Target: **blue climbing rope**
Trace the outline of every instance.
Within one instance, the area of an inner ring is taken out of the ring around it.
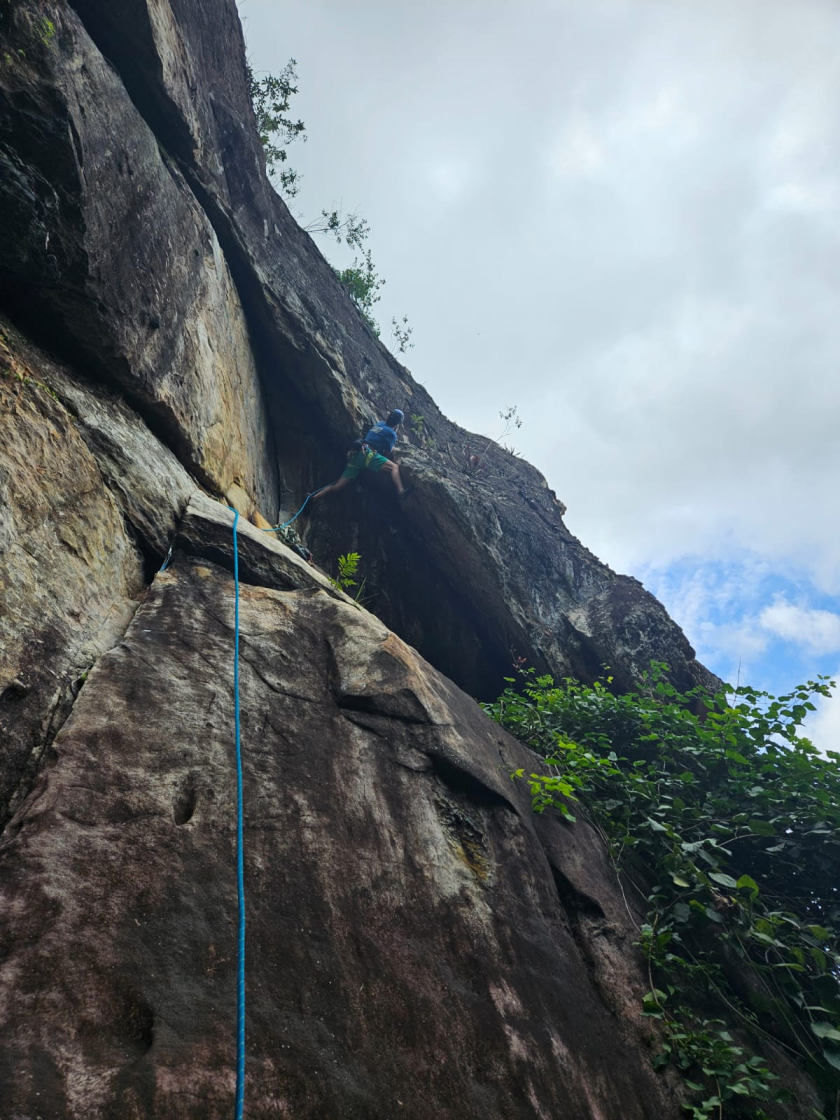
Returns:
[[[239,518],[239,512],[230,507],[234,513],[233,530],[233,548],[235,599],[234,669],[234,701],[235,747],[237,778],[237,883],[238,905],[237,1012],[237,1050],[235,1120],[243,1120],[245,1063],[245,909],[244,886],[243,819],[243,792],[240,723],[239,656],[239,598],[237,525]]]
[[[245,907],[244,884],[243,799],[243,776],[242,772],[239,665],[240,600],[238,570],[238,528],[239,512],[232,507],[227,507],[234,513],[233,528],[233,567],[235,594],[234,611],[234,663],[233,668],[235,747],[237,786],[237,804],[236,859],[238,911],[237,964],[237,1040],[235,1106],[235,1120],[242,1120],[244,1104],[245,1068]],[[290,520],[277,527],[263,532],[276,532],[292,524],[304,509],[309,499],[327,487],[325,486],[306,495],[303,504]],[[171,546],[160,570],[164,571],[170,562],[174,546]]]
[[[278,532],[292,524],[300,515],[303,511],[310,499],[333,484],[331,483],[325,485],[314,491],[307,494],[303,503],[296,513],[287,521],[275,527],[262,530],[264,532]]]
[[[243,776],[242,772],[239,668],[240,600],[238,570],[238,528],[239,512],[232,507],[227,507],[234,513],[233,528],[233,567],[235,594],[234,625],[234,713],[237,786],[237,846],[236,851],[237,873],[238,921],[237,957],[237,1041],[235,1107],[235,1120],[242,1120],[244,1104],[245,1068],[245,907],[244,884],[243,799]],[[300,508],[291,519],[280,526],[264,532],[273,532],[288,526],[299,516],[309,499],[327,487],[323,487],[307,495]],[[172,552],[171,547],[162,569],[168,565]]]

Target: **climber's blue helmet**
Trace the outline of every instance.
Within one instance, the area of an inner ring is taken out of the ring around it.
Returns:
[[[394,428],[403,422],[405,418],[403,411],[399,409],[394,409],[389,414],[385,423],[390,427]]]

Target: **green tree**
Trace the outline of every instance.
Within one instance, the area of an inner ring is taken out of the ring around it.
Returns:
[[[357,257],[351,266],[342,270],[334,269],[335,274],[347,290],[351,298],[376,336],[379,337],[380,329],[371,312],[374,304],[381,298],[378,293],[385,283],[378,275],[372,261],[370,249],[367,249],[361,261]]]
[[[635,896],[645,915],[639,925],[639,944],[651,979],[643,1010],[662,1022],[664,1042],[655,1065],[676,1064],[694,1098],[689,1107],[693,1118],[764,1115],[758,1103],[775,1095],[774,1077],[763,1057],[749,1051],[751,1040],[766,1035],[795,1055],[827,1093],[838,1093],[840,1066],[840,753],[822,754],[798,731],[816,695],[827,696],[833,683],[822,677],[778,698],[748,687],[725,688],[713,696],[699,688],[682,695],[667,680],[667,665],[654,663],[639,692],[614,696],[608,678],[590,687],[570,679],[561,683],[526,672],[521,690],[509,687],[488,713],[546,759],[530,776],[520,769],[514,777],[528,782],[536,812],[557,811],[573,827],[577,815],[587,819],[604,838],[626,897]]]
[[[298,92],[296,66],[296,59],[291,59],[277,75],[268,73],[258,79],[251,66],[247,63],[247,75],[250,94],[256,118],[258,130],[265,154],[267,171],[271,177],[276,176],[282,193],[291,198],[298,193],[300,177],[294,169],[282,167],[288,160],[286,146],[298,139],[306,140],[305,125],[301,119],[295,121],[289,116],[290,100]]]
[[[369,223],[355,211],[350,213],[345,213],[341,207],[332,211],[322,210],[320,218],[314,220],[303,227],[306,232],[313,233],[327,234],[335,237],[336,241],[340,244],[344,243],[351,247],[360,248],[369,235]]]
[[[297,171],[284,165],[288,162],[287,146],[297,139],[307,140],[304,121],[289,116],[291,98],[298,93],[296,59],[290,59],[279,75],[268,73],[258,78],[248,63],[247,70],[249,89],[260,137],[265,153],[267,171],[288,200],[297,195],[302,177]],[[369,248],[360,259],[356,257],[350,267],[333,270],[375,335],[380,337],[380,327],[372,313],[373,306],[381,297],[377,294],[386,282],[377,274]],[[346,212],[339,206],[331,210],[322,209],[320,216],[302,227],[308,232],[334,237],[337,242],[360,250],[370,233],[369,223],[355,211]],[[392,318],[391,340],[396,342],[398,352],[403,353],[414,344],[410,341],[413,331],[404,315],[402,319]]]

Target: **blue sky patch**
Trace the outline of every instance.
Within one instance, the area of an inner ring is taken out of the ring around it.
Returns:
[[[840,674],[840,598],[823,593],[801,572],[779,570],[758,556],[747,554],[735,561],[717,562],[684,559],[664,567],[649,566],[637,574],[647,588],[662,602],[687,635],[701,662],[729,683],[746,683],[774,694],[786,693],[794,686],[822,674],[837,678]],[[839,723],[835,710],[840,708],[840,699],[820,703],[819,717],[809,721],[808,732],[821,749],[840,749],[840,741],[826,741],[829,726],[833,729]]]

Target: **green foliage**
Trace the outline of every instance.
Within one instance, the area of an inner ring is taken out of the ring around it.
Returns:
[[[412,413],[410,420],[410,430],[417,444],[421,447],[432,449],[436,446],[436,440],[427,433],[426,426],[425,417],[421,414]]]
[[[752,1035],[767,1034],[800,1057],[825,1090],[838,1091],[840,1067],[840,753],[821,754],[798,730],[818,695],[828,696],[833,683],[822,677],[777,698],[747,687],[727,688],[713,696],[698,688],[682,695],[666,680],[667,666],[654,662],[638,693],[613,695],[609,678],[590,687],[568,678],[557,687],[551,678],[525,673],[521,692],[511,687],[486,711],[547,759],[544,772],[513,775],[529,782],[535,811],[557,810],[570,822],[583,815],[604,836],[621,883],[637,891],[646,911],[639,942],[651,978],[644,1011],[662,1022],[664,1044],[655,1064],[675,1063],[698,1100],[687,1106],[696,1120],[727,1114],[763,1116],[757,1103],[774,1095],[774,1077],[763,1060],[730,1033],[741,1025]],[[697,1010],[711,1005],[720,1017],[706,1018]]]
[[[274,175],[277,168],[287,161],[287,152],[284,146],[299,138],[306,140],[304,124],[302,120],[295,121],[288,115],[292,96],[298,92],[296,68],[296,59],[290,59],[279,75],[267,74],[258,79],[248,63],[247,68],[247,78],[259,134],[264,149],[267,169],[270,175]],[[277,177],[281,191],[288,197],[293,197],[298,193],[300,177],[292,168],[283,168]]]
[[[366,583],[365,577],[360,584],[356,578],[359,573],[358,569],[361,558],[360,554],[353,552],[338,557],[338,574],[336,578],[330,577],[330,581],[337,589],[349,594],[352,587],[359,587],[352,599],[359,606],[363,606],[368,600],[362,599]]]
[[[38,38],[42,45],[46,46],[50,45],[55,34],[55,27],[52,21],[45,17],[40,17],[35,22],[35,31]]]
[[[410,340],[413,333],[413,329],[409,324],[407,316],[405,314],[400,321],[392,316],[391,327],[391,340],[397,344],[397,351],[404,354],[408,349],[413,348],[414,344]]]
[[[335,237],[336,241],[340,244],[344,243],[351,247],[360,248],[369,235],[370,230],[368,222],[355,211],[346,215],[342,209],[338,208],[331,211],[322,210],[320,218],[313,221],[303,227],[306,232],[313,233],[327,234]]]
[[[333,581],[338,588],[345,590],[358,584],[354,577],[358,574],[358,567],[361,557],[358,553],[352,552],[338,557],[338,577]]]
[[[509,406],[506,410],[500,411],[499,416],[504,421],[505,426],[501,434],[496,438],[500,440],[504,438],[514,430],[522,427],[523,421],[518,415],[518,406]]]
[[[0,375],[20,383],[25,386],[31,385],[41,389],[56,401],[58,402],[59,398],[55,391],[41,381],[24,374],[9,367],[0,367]]]
[[[52,48],[56,32],[55,23],[45,16],[35,16],[31,11],[23,10],[20,14],[21,18],[18,24],[18,33],[23,35],[28,46],[39,44],[45,48]],[[5,32],[10,21],[13,8],[12,0],[0,0],[0,29]],[[15,59],[10,50],[4,50],[3,55],[3,62],[8,65]],[[25,59],[27,55],[25,50],[17,47],[14,52],[20,59]]]
[[[335,269],[335,274],[347,290],[350,296],[375,335],[379,337],[380,329],[371,312],[374,304],[381,298],[378,293],[385,283],[384,279],[379,277],[372,262],[370,249],[368,248],[362,260],[354,259],[353,265],[343,270]]]
[[[355,258],[351,266],[344,269],[334,269],[336,276],[346,289],[374,334],[379,338],[381,333],[380,326],[372,313],[373,305],[380,300],[379,290],[385,285],[385,280],[379,276],[372,261],[371,251],[369,248],[364,254],[362,260]],[[408,324],[407,315],[400,321],[392,317],[391,341],[396,341],[398,352],[403,353],[414,344],[409,341],[414,329]]]
[[[306,140],[304,121],[289,117],[291,97],[298,93],[296,60],[292,58],[278,75],[268,73],[258,79],[250,65],[246,64],[249,91],[265,156],[267,170],[288,200],[298,195],[301,177],[297,171],[285,166],[288,157],[286,147],[298,138]],[[380,327],[372,313],[372,307],[381,297],[377,294],[386,281],[378,276],[368,248],[360,261],[357,257],[349,268],[334,270],[375,335],[380,338]],[[319,218],[302,227],[306,232],[331,236],[339,243],[361,250],[370,233],[369,223],[355,211],[347,213],[340,207],[331,210],[323,209]],[[414,330],[409,325],[406,315],[400,320],[393,316],[391,326],[391,341],[395,342],[399,353],[404,353],[414,345],[410,340]]]

